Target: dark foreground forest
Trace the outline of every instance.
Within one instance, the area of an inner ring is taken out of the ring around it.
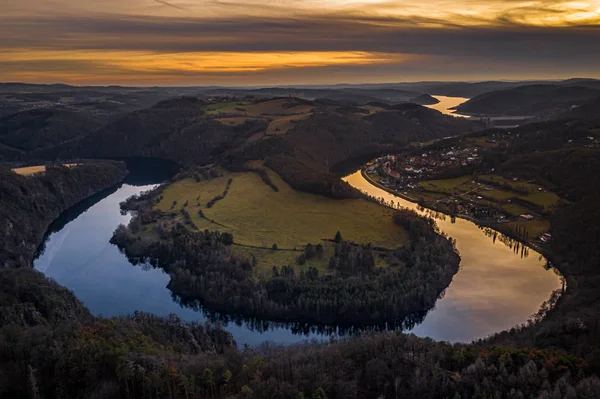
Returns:
[[[559,398],[596,398],[600,388],[600,379],[591,376],[592,369],[584,360],[559,349],[512,348],[487,344],[446,344],[399,333],[379,333],[337,342],[281,347],[266,344],[254,349],[237,349],[229,334],[216,325],[196,325],[184,323],[175,317],[161,318],[139,313],[116,319],[105,319],[92,317],[69,291],[50,282],[37,272],[26,269],[0,271],[0,398],[321,398]]]

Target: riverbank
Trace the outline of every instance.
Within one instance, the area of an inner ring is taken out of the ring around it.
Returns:
[[[138,213],[127,228],[119,227],[112,239],[132,260],[146,257],[159,260],[156,264],[171,276],[170,289],[180,297],[198,300],[212,311],[280,322],[309,323],[317,325],[364,326],[401,323],[407,316],[428,311],[447,287],[458,270],[459,257],[455,254],[452,241],[436,233],[432,222],[410,211],[396,211],[362,199],[336,200],[295,190],[268,169],[269,180],[279,188],[275,191],[254,173],[215,171],[215,177],[178,180],[156,192],[127,202],[123,209],[135,209]],[[281,248],[290,250],[289,255],[280,253]],[[294,219],[290,219],[290,208],[294,208]],[[217,203],[212,200],[217,194],[221,198]]]
[[[531,240],[525,240],[510,229],[503,229],[501,224],[493,222],[487,222],[467,215],[460,214],[456,215],[447,215],[447,216],[461,219],[469,221],[483,227],[490,228],[520,243],[537,251],[550,260],[554,259],[554,255],[549,248],[541,246]],[[377,182],[370,177],[364,168],[361,167],[360,171],[363,178],[373,185],[393,195],[401,198],[429,209],[433,211],[446,214],[444,210],[437,207],[433,203],[426,201],[421,203],[417,200],[409,196],[391,189]]]
[[[6,232],[0,238],[0,266],[5,267],[21,267],[30,266],[49,226],[63,212],[89,197],[122,181],[128,172],[124,163],[111,161],[97,161],[73,167],[68,167],[60,165],[48,166],[43,174],[23,176],[0,166],[0,192],[11,193],[0,197],[0,231]]]

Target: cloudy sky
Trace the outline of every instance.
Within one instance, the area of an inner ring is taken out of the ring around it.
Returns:
[[[182,85],[255,85],[390,82],[425,80],[459,80],[600,77],[600,0],[577,1],[539,0],[269,0],[0,0],[0,81],[61,82],[77,84]]]

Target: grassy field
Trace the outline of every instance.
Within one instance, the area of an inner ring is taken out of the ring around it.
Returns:
[[[235,114],[240,114],[240,115],[244,114],[244,111],[239,110],[235,108],[244,109],[250,102],[244,102],[234,101],[232,102],[227,102],[215,103],[211,104],[206,108],[205,112],[209,115],[215,115],[220,113]]]
[[[38,173],[45,173],[46,169],[46,165],[43,165],[39,166],[34,166],[18,168],[11,169],[17,174],[26,176],[31,175]],[[63,166],[66,166],[71,168],[80,165],[78,164],[63,164]]]
[[[513,203],[509,203],[502,205],[502,209],[503,209],[508,213],[513,216],[517,216],[528,213],[530,210],[527,208],[519,204]]]
[[[520,180],[516,181],[511,180],[498,175],[483,175],[478,177],[478,181],[496,186],[500,185],[511,188],[511,190],[497,188],[496,196],[500,193],[504,193],[504,199],[511,198],[519,198],[536,205],[546,211],[550,211],[558,205],[561,200],[559,196],[551,192],[549,192],[539,185]],[[486,192],[486,195],[494,195],[494,191],[490,192]]]
[[[477,189],[478,185],[470,182],[470,177],[466,176],[458,178],[452,179],[423,181],[419,183],[425,190],[448,194],[449,195],[458,195],[466,193]]]
[[[364,106],[358,107],[369,111],[369,114],[373,114],[375,113],[387,111],[385,109],[380,107],[368,105]]]
[[[494,188],[494,190],[484,190],[480,192],[479,191],[479,195],[486,199],[497,202],[501,202],[516,197],[518,194],[512,191],[509,191],[497,188]]]
[[[264,183],[258,175],[253,173],[233,173],[208,181],[202,181],[198,183],[191,179],[175,182],[165,189],[162,201],[156,206],[163,211],[180,210],[187,201],[187,209],[198,228],[232,232],[236,243],[260,247],[264,244],[269,248],[275,243],[280,248],[301,249],[308,243],[318,244],[325,238],[333,238],[337,231],[340,231],[344,239],[362,243],[372,243],[377,246],[388,248],[394,248],[403,244],[407,239],[407,232],[392,222],[392,210],[364,200],[333,200],[325,197],[293,190],[273,172],[269,171],[271,179],[279,187],[279,192],[274,191]],[[223,199],[215,203],[211,209],[205,205],[214,197],[222,194],[229,178],[233,179],[228,195]],[[206,217],[218,223],[212,223],[198,215],[201,208]]]
[[[246,107],[249,116],[262,116],[269,115],[286,116],[306,114],[312,111],[312,107],[308,105],[296,103],[294,99],[275,99],[277,100],[272,100],[250,105]]]
[[[423,181],[419,183],[427,192],[442,193],[452,196],[460,195],[469,192],[480,196],[494,202],[505,203],[514,198],[518,198],[529,202],[535,206],[539,207],[539,209],[528,209],[520,204],[518,207],[522,213],[541,210],[547,211],[551,211],[558,205],[561,200],[559,196],[546,190],[540,186],[536,184],[523,181],[516,181],[497,175],[482,175],[477,177],[477,182],[482,184],[471,183],[471,177],[467,176],[453,179]],[[510,213],[514,214],[515,205]],[[511,203],[506,205],[510,207]],[[493,189],[487,190],[488,187]]]
[[[243,102],[235,101],[210,104],[206,109],[207,115],[214,115],[227,114],[227,117],[216,119],[220,122],[229,126],[235,126],[243,124],[246,120],[254,120],[261,119],[267,121],[269,124],[266,131],[266,135],[277,135],[284,134],[290,129],[299,121],[311,115],[312,107],[308,105],[298,103],[293,99],[278,99],[267,101],[254,104],[247,102]]]
[[[541,207],[546,211],[550,211],[556,208],[561,200],[559,196],[551,192],[539,192],[533,193],[528,195],[520,196],[520,198],[535,204]]]
[[[312,114],[308,113],[303,115],[295,115],[283,117],[278,118],[273,120],[269,125],[267,129],[267,135],[278,135],[287,133],[288,130],[294,127],[297,122],[301,120],[310,116]]]
[[[550,222],[544,219],[535,219],[531,221],[520,220],[504,224],[503,226],[511,230],[516,231],[518,225],[522,229],[527,229],[529,239],[538,237],[544,233],[548,232],[551,226]]]

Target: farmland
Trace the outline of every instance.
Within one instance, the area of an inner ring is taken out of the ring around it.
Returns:
[[[403,244],[407,238],[406,232],[392,222],[392,210],[364,200],[336,200],[294,190],[273,172],[269,171],[269,175],[274,184],[280,189],[276,192],[266,185],[256,173],[225,173],[220,177],[210,180],[197,182],[191,178],[176,182],[164,190],[162,199],[155,207],[165,212],[186,208],[197,228],[201,230],[206,229],[232,233],[237,244],[270,248],[274,243],[281,249],[303,248],[307,243],[318,244],[323,239],[332,239],[339,230],[344,239],[361,243],[371,243],[376,246],[392,249]],[[212,198],[222,194],[229,178],[233,180],[227,195],[208,209],[207,204]],[[293,223],[294,229],[286,228]],[[198,213],[201,209],[204,217]]]
[[[237,126],[242,124],[249,120],[263,120],[267,122],[268,126],[264,135],[277,135],[284,134],[290,129],[299,121],[312,115],[313,107],[305,104],[295,99],[276,99],[272,100],[254,103],[246,101],[229,101],[213,103],[206,107],[205,111],[207,115],[216,117],[219,122],[229,126]]]
[[[37,166],[33,166],[11,169],[16,173],[20,175],[27,176],[29,176],[38,173],[45,173],[46,169],[46,165],[39,165]],[[79,165],[77,164],[65,164],[63,165],[71,168]]]

